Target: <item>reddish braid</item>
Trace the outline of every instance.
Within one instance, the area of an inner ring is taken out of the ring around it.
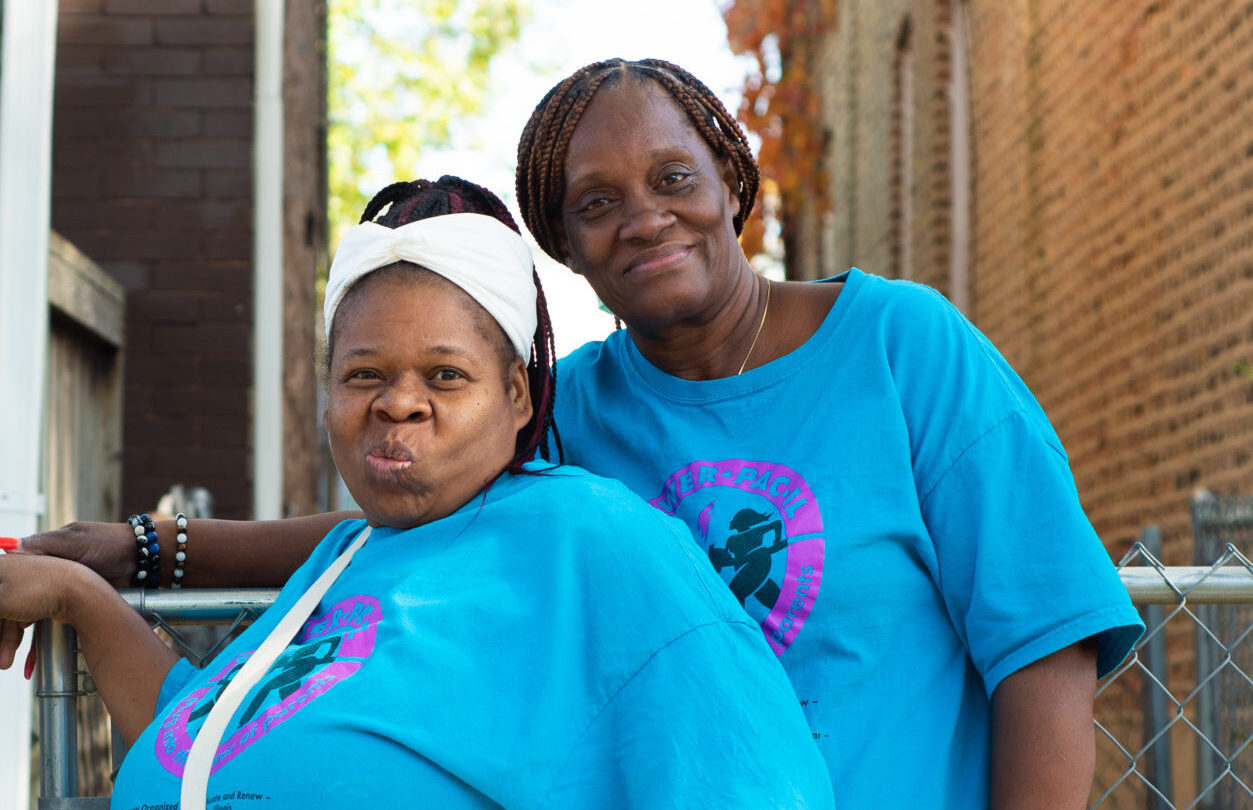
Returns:
[[[456,213],[473,213],[491,216],[520,234],[520,229],[502,201],[488,189],[454,176],[446,175],[433,182],[422,179],[391,184],[378,192],[365,208],[360,222],[373,221],[392,228],[431,217]],[[531,420],[518,432],[515,455],[509,465],[509,471],[522,472],[522,464],[538,455],[546,460],[550,458],[549,433],[559,461],[563,455],[554,419],[556,384],[554,333],[539,275],[533,268],[532,272],[537,294],[536,301],[537,326],[533,339],[532,354],[527,366],[528,383],[533,412]]]
[[[589,103],[602,86],[617,87],[624,76],[656,82],[687,115],[696,130],[717,156],[729,158],[737,176],[740,209],[732,221],[738,235],[754,204],[759,182],[759,170],[744,132],[732,114],[706,85],[677,65],[660,59],[629,60],[609,59],[582,67],[551,89],[534,110],[520,138],[515,179],[518,201],[524,221],[542,250],[562,263],[567,258],[560,255],[560,205],[564,190],[564,162],[570,140]]]

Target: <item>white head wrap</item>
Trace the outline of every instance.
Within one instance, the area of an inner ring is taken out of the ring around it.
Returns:
[[[471,296],[499,323],[520,357],[529,361],[537,319],[531,250],[519,234],[492,216],[472,213],[458,213],[431,217],[393,228],[369,222],[354,226],[345,234],[333,259],[324,297],[324,324],[329,337],[335,313],[351,284],[373,271],[402,260],[417,264],[447,279]]]

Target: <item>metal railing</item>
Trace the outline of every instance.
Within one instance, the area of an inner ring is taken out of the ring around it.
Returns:
[[[1168,567],[1161,564],[1148,543],[1141,541],[1119,562],[1119,573],[1134,603],[1141,608],[1148,628],[1130,657],[1098,685],[1096,706],[1097,772],[1091,799],[1091,808],[1167,810],[1236,810],[1253,807],[1253,634],[1253,563],[1230,544],[1211,566]],[[79,670],[73,630],[44,622],[39,626],[41,658],[37,673],[42,764],[40,810],[80,810],[107,807],[107,799],[76,797],[75,750],[77,736],[73,700],[84,691],[86,675]],[[194,660],[209,660],[234,631],[264,611],[278,592],[271,590],[209,590],[155,591],[123,590],[125,600],[165,632],[173,645]],[[206,651],[190,649],[180,627],[191,624],[225,625],[216,645]],[[1244,623],[1231,637],[1210,629],[1229,622],[1224,614],[1235,611]],[[1213,664],[1200,671],[1196,662],[1207,660]]]
[[[1147,628],[1131,656],[1098,686],[1096,708],[1098,760],[1092,807],[1113,810],[1132,808],[1154,810],[1253,810],[1253,628],[1253,562],[1230,543],[1210,566],[1164,567],[1154,552],[1157,536],[1151,527],[1120,563],[1120,575],[1134,603],[1139,606]]]
[[[39,810],[107,810],[108,798],[78,797],[76,748],[78,739],[75,700],[90,689],[89,675],[80,670],[74,630],[67,626],[44,621],[37,625],[39,658],[36,669],[36,697],[39,702],[39,728],[41,757]],[[163,631],[171,646],[200,666],[214,657],[238,630],[261,614],[273,601],[278,592],[274,589],[154,590],[124,589],[119,592],[128,603]],[[187,626],[217,625],[223,628],[209,648],[198,648],[180,628]]]

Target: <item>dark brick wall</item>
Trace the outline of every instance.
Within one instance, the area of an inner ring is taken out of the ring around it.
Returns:
[[[64,0],[60,3],[54,122],[52,223],[55,227],[127,288],[127,339],[122,500],[125,510],[149,509],[173,483],[210,488],[219,516],[244,517],[250,512],[251,258],[253,3],[249,0]]]

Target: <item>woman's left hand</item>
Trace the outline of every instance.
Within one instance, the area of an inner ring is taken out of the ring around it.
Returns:
[[[75,627],[80,649],[115,725],[129,744],[151,722],[161,682],[178,657],[151,631],[144,618],[129,606],[101,576],[76,561],[30,553],[0,554],[0,670],[12,666],[26,626],[35,621],[48,618]]]
[[[71,620],[71,601],[77,586],[82,587],[80,574],[87,572],[80,564],[63,559],[18,553],[0,555],[0,669],[7,669],[12,665],[26,627],[35,621],[47,618],[67,622]]]

